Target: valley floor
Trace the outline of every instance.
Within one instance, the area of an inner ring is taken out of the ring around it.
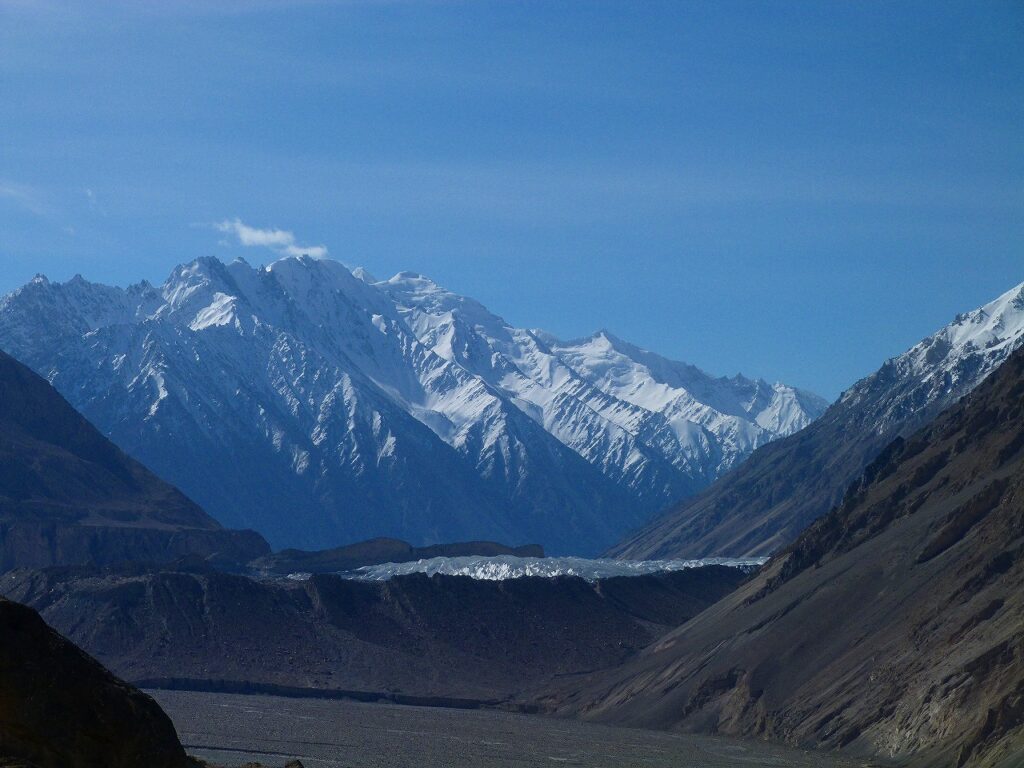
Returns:
[[[733,768],[853,768],[861,763],[759,743],[714,737],[670,734],[609,727],[595,724],[486,710],[461,710],[361,703],[335,700],[149,690],[174,722],[188,753],[218,765],[235,766],[252,760],[276,768],[297,757],[306,768],[531,768],[538,766],[584,766],[588,768]]]

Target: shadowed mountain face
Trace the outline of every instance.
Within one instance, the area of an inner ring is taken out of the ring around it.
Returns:
[[[615,664],[735,588],[746,577],[739,569],[715,566],[679,572],[587,582],[575,577],[538,578],[486,581],[464,577],[411,575],[380,582],[349,581],[335,576],[313,576],[307,581],[262,581],[210,571],[58,569],[11,572],[1,582],[7,596],[37,608],[45,619],[129,681],[166,685],[183,678],[193,687],[228,681],[227,690],[274,690],[271,686],[440,699],[503,700],[558,675],[575,674]]]
[[[551,708],[617,723],[751,735],[847,749],[866,754],[910,759],[915,765],[1017,765],[1024,748],[1024,352],[1018,351],[987,382],[924,430],[890,445],[849,490],[841,507],[820,520],[745,585],[611,674],[599,675],[570,693],[556,692],[546,701]]]
[[[0,764],[33,765],[42,768],[139,768],[184,768],[187,760],[170,720],[151,698],[114,677],[95,661],[51,629],[32,609],[0,599]]]
[[[913,433],[978,385],[1024,341],[1024,285],[1020,285],[984,306],[964,315],[851,387],[819,419],[798,433],[757,449],[747,461],[696,496],[671,509],[607,552],[610,556],[633,559],[685,558],[713,556],[743,557],[772,554],[794,540],[808,525],[841,502],[846,489],[892,439]]]
[[[159,289],[144,283],[121,290],[75,278],[61,285],[39,277],[0,300],[0,344],[46,378],[117,444],[183,490],[225,525],[256,528],[277,546],[321,549],[376,536],[396,537],[418,545],[473,539],[539,543],[551,552],[581,554],[598,553],[667,504],[701,489],[764,443],[802,428],[824,410],[825,402],[810,393],[760,380],[714,377],[692,366],[667,360],[603,333],[572,342],[512,326],[477,303],[410,272],[379,282],[332,261],[293,256],[259,268],[206,258],[178,267]]]
[[[254,532],[225,530],[186,497],[123,453],[75,411],[46,381],[9,356],[0,351],[0,571],[21,566],[82,563],[104,563],[132,559],[169,560],[186,554],[215,555],[242,562],[268,552],[268,545]]]

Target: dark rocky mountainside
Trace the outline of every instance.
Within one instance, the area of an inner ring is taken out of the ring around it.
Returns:
[[[79,563],[107,563],[131,559],[170,560],[190,553],[242,562],[270,551],[266,543],[253,531],[227,531],[186,497],[122,452],[79,415],[46,381],[9,356],[0,351],[0,571],[16,567]]]
[[[382,537],[327,550],[311,551],[287,549],[255,559],[248,565],[252,570],[270,574],[309,573],[328,573],[352,570],[365,566],[391,562],[398,563],[438,557],[455,557],[476,555],[490,557],[501,555],[510,555],[520,557],[544,557],[544,549],[538,545],[527,545],[512,547],[489,541],[463,542],[416,547],[404,541]]]
[[[1024,284],[982,307],[957,317],[953,322],[903,354],[886,362],[878,371],[856,383],[816,421],[795,434],[757,449],[746,462],[718,480],[702,493],[676,505],[608,551],[609,556],[633,559],[721,556],[738,557],[768,555],[792,542],[809,524],[841,502],[846,489],[894,438],[912,434],[977,386],[1024,341]]]
[[[819,521],[745,585],[611,674],[598,675],[571,691],[556,691],[544,702],[552,709],[618,723],[739,734],[833,747],[930,766],[1020,766],[1024,748],[1024,352],[1017,352],[977,390],[920,432],[891,444],[849,490],[841,506]]]
[[[0,598],[0,765],[31,765],[40,768],[184,768],[187,759],[170,720],[150,697],[114,677],[95,661],[47,626],[34,610]]]
[[[373,693],[403,700],[503,700],[557,676],[611,667],[731,591],[746,577],[739,569],[717,566],[656,575],[613,578],[590,583],[575,577],[538,578],[486,581],[465,577],[412,575],[368,583],[319,574],[299,583],[288,579],[264,581],[212,571],[138,568],[62,568],[10,572],[0,582],[3,593],[40,611],[45,619],[124,678],[140,684],[203,686],[242,691],[294,688]]]

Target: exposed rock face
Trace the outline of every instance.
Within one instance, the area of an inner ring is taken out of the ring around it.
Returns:
[[[44,768],[184,768],[187,760],[170,720],[150,697],[114,677],[93,659],[49,628],[32,609],[0,599],[0,765],[31,765]]]
[[[791,543],[808,525],[841,502],[846,489],[890,441],[899,436],[909,436],[978,385],[1024,342],[1024,285],[1020,285],[985,306],[965,314],[903,354],[886,362],[878,371],[855,384],[813,424],[791,436],[757,449],[747,461],[698,495],[677,505],[608,551],[611,556],[635,559],[719,556],[743,557],[769,554]]]
[[[76,412],[47,382],[9,356],[0,351],[0,572],[14,567],[82,563],[108,563],[131,559],[163,561],[190,554],[243,562],[267,552],[270,547],[253,531],[227,531],[186,497],[123,453]]]
[[[438,557],[455,557],[475,555],[490,557],[501,555],[510,555],[520,557],[544,557],[544,549],[538,545],[527,545],[512,547],[493,542],[463,542],[416,547],[398,539],[377,538],[363,542],[327,550],[307,551],[288,549],[258,558],[249,564],[249,568],[260,572],[278,574],[301,573],[330,573],[357,569],[363,566],[393,562],[398,563]]]
[[[229,683],[224,690],[261,690],[253,685],[347,691],[431,699],[503,700],[557,676],[612,666],[735,588],[746,576],[738,569],[716,566],[650,576],[605,579],[592,583],[573,577],[483,581],[465,577],[412,575],[381,582],[353,581],[323,574],[304,581],[260,581],[210,570],[189,572],[139,568],[132,569],[56,569],[10,572],[0,583],[6,595],[35,607],[50,622],[126,679],[167,685]]]
[[[555,709],[618,723],[743,734],[851,750],[931,766],[1018,765],[1024,743],[1024,354],[1018,350],[989,380],[924,430],[890,444],[849,490],[841,507],[821,519],[745,585],[611,674],[596,677],[572,692],[555,692],[546,703]]]

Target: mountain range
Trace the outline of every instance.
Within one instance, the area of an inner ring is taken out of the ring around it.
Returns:
[[[0,352],[0,568],[5,596],[26,604],[120,675],[143,685],[204,690],[331,696],[460,707],[495,706],[591,718],[622,725],[714,732],[830,748],[910,766],[1015,768],[1024,745],[1024,504],[1024,284],[955,321],[851,388],[818,420],[793,435],[755,449],[694,501],[721,498],[723,514],[705,516],[703,531],[771,537],[745,552],[774,552],[757,573],[721,566],[595,580],[527,577],[498,581],[413,573],[378,581],[273,575],[352,568],[359,563],[465,553],[542,556],[542,550],[476,541],[425,547],[383,538],[318,552],[276,552],[256,532],[226,530],[184,494],[151,473],[93,427],[43,377]],[[33,611],[0,600],[0,630],[13,646],[0,662],[10,673],[0,691],[0,752],[41,766],[70,764],[68,755],[111,753],[106,764],[134,764],[139,751],[152,749],[164,765],[181,765],[182,749],[159,708],[46,627]],[[588,372],[595,390],[643,399],[653,415],[659,389],[650,381],[669,378],[654,358],[604,333],[569,344],[531,331],[567,369]],[[134,387],[155,395],[141,423],[155,422],[147,441],[177,434],[191,423],[156,418],[163,411],[219,419],[216,407],[233,414],[231,398],[185,410],[196,387],[170,376],[170,363],[147,371]],[[142,357],[155,365],[167,349],[177,350],[211,327],[225,349],[242,323],[231,311],[229,320],[185,332],[146,316]],[[211,342],[192,346],[197,374],[224,378],[259,345],[230,353]],[[406,299],[394,304],[416,343],[442,344]],[[122,291],[95,287],[94,317],[118,311],[117,296],[150,294],[145,286]],[[844,474],[862,466],[827,513],[813,512]],[[775,405],[757,411],[765,424],[790,418],[776,388]],[[85,331],[77,355],[106,342],[101,331]],[[48,734],[52,712],[72,723],[56,740]],[[758,502],[769,512],[759,524],[740,516]],[[289,259],[304,270],[341,268],[330,263]],[[258,579],[222,571],[246,564],[260,572]],[[28,350],[37,326],[17,325]],[[662,401],[661,419],[675,427],[672,408]],[[135,338],[131,322],[107,331]],[[376,292],[384,284],[344,272]],[[317,306],[319,293],[309,287],[303,306]],[[642,359],[646,377],[626,383]],[[485,392],[500,391],[479,374]],[[302,346],[287,334],[277,343]],[[118,736],[126,726],[139,738]]]
[[[793,435],[755,450],[749,459],[701,493],[675,505],[608,551],[611,556],[633,559],[720,556],[746,557],[771,554],[789,544],[810,524],[841,502],[846,489],[893,439],[913,433],[976,387],[1024,343],[1024,284],[1020,284],[982,307],[957,316],[952,322],[850,387],[811,425]]]
[[[766,443],[801,430],[825,409],[821,398],[789,386],[744,378],[718,378],[635,347],[606,332],[567,343],[540,331],[515,328],[477,303],[410,272],[383,282],[331,260],[288,257],[263,268],[205,258],[177,267],[159,289],[145,282],[123,289],[88,282],[80,277],[58,284],[39,277],[0,300],[0,345],[46,378],[114,443],[182,490],[226,526],[256,528],[275,546],[322,548],[377,536],[399,537],[417,545],[471,538],[542,544],[548,552],[586,554],[601,551],[669,503],[697,492]]]
[[[617,669],[560,684],[546,702],[551,709],[622,724],[744,735],[834,748],[910,766],[1020,766],[1024,744],[1024,350],[1017,351],[976,390],[917,433],[894,439],[848,490],[840,506],[817,521],[748,582]]]

